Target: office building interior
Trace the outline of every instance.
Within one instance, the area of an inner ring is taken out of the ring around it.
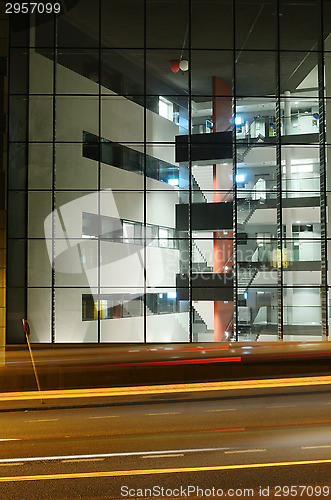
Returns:
[[[2,331],[8,345],[25,342],[21,318],[30,320],[32,344],[135,343],[321,341],[329,338],[330,307],[328,266],[331,232],[328,222],[331,198],[331,2],[324,0],[76,0],[63,2],[60,15],[2,16],[1,77],[8,99],[4,104],[7,126],[3,131],[2,214]]]

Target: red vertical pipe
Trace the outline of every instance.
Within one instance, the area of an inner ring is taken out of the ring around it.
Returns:
[[[213,123],[213,132],[219,132],[226,131],[231,124],[232,114],[232,88],[222,81],[219,77],[213,76],[212,81],[213,107],[213,113],[212,117]],[[213,233],[213,273],[227,272],[225,265],[230,270],[232,266],[232,259],[230,258],[233,252],[233,231],[217,231]],[[225,340],[225,331],[233,316],[233,301],[214,301],[214,341],[219,342]],[[218,178],[217,172],[222,166],[213,164],[213,202],[219,202],[224,200],[226,193],[218,191],[222,189],[226,191],[230,188],[224,185],[220,185],[221,179]],[[229,202],[232,197],[227,197]],[[229,181],[231,186],[232,189],[232,182]]]

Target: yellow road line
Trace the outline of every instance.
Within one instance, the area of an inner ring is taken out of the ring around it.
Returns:
[[[97,419],[112,418],[119,418],[119,416],[117,415],[107,415],[105,416],[92,416],[87,418],[92,419]]]
[[[57,417],[56,419],[38,419],[30,420],[26,420],[24,421],[28,423],[45,422],[58,421]]]
[[[10,401],[43,399],[67,399],[71,398],[100,397],[125,396],[141,395],[201,392],[252,389],[273,388],[296,387],[326,385],[331,384],[331,376],[315,376],[313,377],[305,377],[287,378],[256,380],[234,381],[206,383],[176,384],[149,386],[127,387],[104,388],[82,389],[33,391],[21,392],[0,393],[0,401]]]
[[[236,450],[226,451],[223,453],[227,454],[244,453],[251,453],[260,452],[264,452],[267,450],[265,449],[245,449],[243,450]]]
[[[4,463],[0,464],[1,467],[16,466],[21,466],[25,464],[22,462],[17,462],[15,463]]]
[[[18,476],[0,477],[0,482],[14,482],[47,480],[70,479],[98,478],[107,477],[135,476],[144,475],[169,474],[176,473],[201,472],[224,470],[247,469],[273,467],[303,465],[324,464],[331,463],[331,459],[326,459],[324,460],[312,460],[289,462],[278,462],[249,464],[229,465],[217,466],[195,467],[161,469],[139,470],[112,471],[72,473],[60,474],[52,474],[29,476]]]
[[[180,454],[170,454],[152,455],[146,455],[140,457],[143,459],[148,459],[165,458],[182,457],[185,455],[182,453],[178,453]]]
[[[64,463],[68,463],[85,462],[89,462],[102,461],[105,459],[103,458],[92,458],[90,459],[73,459],[63,460],[60,462]]]

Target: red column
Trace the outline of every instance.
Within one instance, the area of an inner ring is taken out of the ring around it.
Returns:
[[[213,132],[220,132],[225,131],[231,126],[232,114],[232,88],[226,84],[215,75],[212,80],[213,98]],[[233,231],[216,231],[213,235],[214,240],[213,245],[213,273],[227,272],[232,268],[233,240]],[[232,164],[223,165],[213,164],[213,202],[232,201],[232,195],[227,195],[228,191],[232,190],[233,184],[233,173]],[[226,340],[225,335],[225,331],[233,316],[233,301],[214,301],[214,341],[218,342]],[[222,189],[222,193],[217,191]]]

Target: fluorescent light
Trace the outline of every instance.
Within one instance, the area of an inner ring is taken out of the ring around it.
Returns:
[[[172,186],[178,186],[179,184],[179,179],[177,178],[169,178],[168,180],[168,184]]]
[[[291,168],[291,172],[294,173],[300,173],[309,172],[313,172],[313,164],[309,164],[293,165],[292,163]]]
[[[235,125],[241,125],[242,123],[242,118],[239,116],[235,116]]]
[[[168,299],[176,299],[177,297],[177,292],[175,291],[171,292],[167,292],[167,295]]]

